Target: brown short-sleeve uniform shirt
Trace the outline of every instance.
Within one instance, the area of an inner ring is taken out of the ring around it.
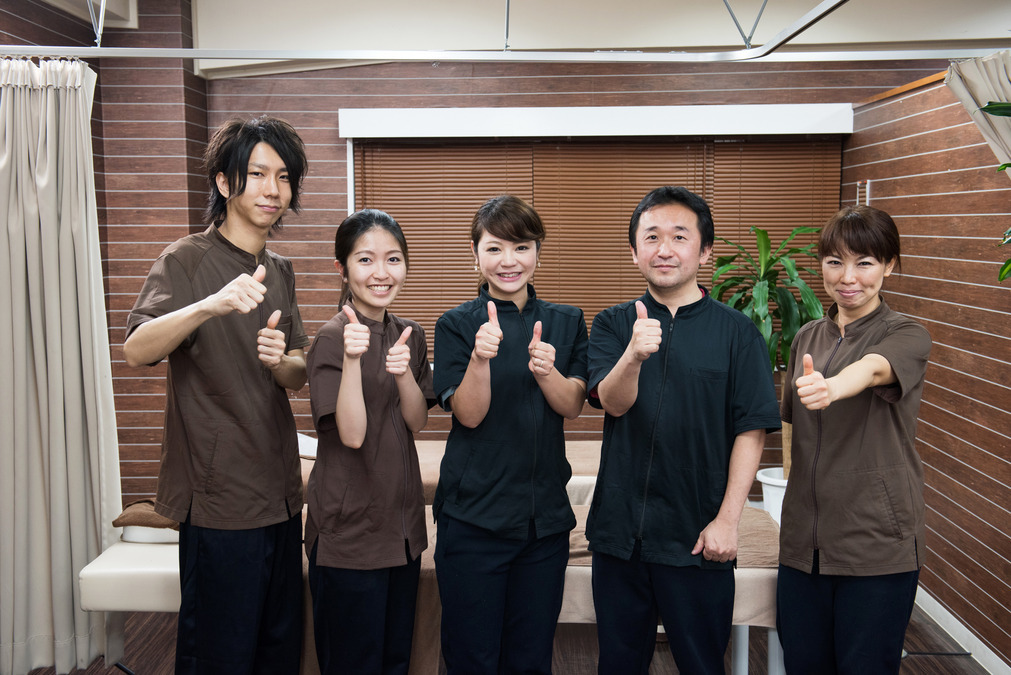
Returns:
[[[342,445],[335,418],[336,404],[342,376],[344,343],[343,330],[349,318],[341,311],[319,330],[307,358],[312,413],[318,436],[317,458],[307,488],[308,514],[304,539],[307,556],[317,542],[317,565],[349,569],[378,569],[406,564],[405,542],[413,560],[428,546],[424,509],[424,499],[418,456],[413,436],[401,414],[399,392],[393,375],[386,372],[386,354],[409,325],[413,329],[408,341],[411,354],[410,368],[430,407],[435,402],[425,334],[418,324],[387,313],[383,321],[373,321],[358,313],[359,321],[371,329],[369,349],[361,358],[362,386],[367,413],[367,426],[363,446],[355,449]]]
[[[922,463],[915,447],[916,426],[931,343],[928,331],[914,320],[892,311],[884,301],[873,312],[847,325],[843,335],[835,320],[839,311],[834,304],[825,318],[804,325],[793,342],[781,409],[782,420],[793,423],[793,463],[782,509],[780,563],[810,574],[816,550],[821,574],[856,576],[882,575],[914,571],[922,565],[926,549]],[[800,374],[803,354],[812,354],[815,369],[828,379],[871,352],[887,358],[897,382],[868,389],[819,411],[808,410],[796,400],[795,380]]]
[[[234,313],[205,321],[168,356],[167,399],[156,512],[181,522],[189,515],[192,525],[222,529],[247,529],[281,523],[302,510],[301,472],[295,424],[286,390],[276,383],[270,370],[258,359],[257,334],[275,310],[283,312],[277,328],[286,334],[286,351],[303,348],[308,344],[295,297],[294,273],[290,261],[265,249],[256,257],[231,244],[213,224],[204,232],[188,236],[170,245],[153,265],[127,322],[127,336],[144,322],[183,308],[216,292],[243,273],[252,274],[259,263],[265,266],[266,299],[249,314]]]

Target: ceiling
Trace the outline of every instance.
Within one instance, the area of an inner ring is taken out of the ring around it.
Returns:
[[[827,0],[470,0],[296,0],[279,7],[276,0],[192,0],[195,47],[201,50],[382,50],[391,61],[407,50],[446,50],[489,52],[500,58],[527,52],[654,52],[725,52],[764,45],[813,9],[833,4]],[[967,50],[994,51],[1011,48],[1011,0],[849,0],[800,34],[774,54],[779,59],[822,58],[845,51],[852,58],[897,58],[889,54],[919,52],[934,58],[965,56]],[[106,27],[135,27],[137,0],[106,0]],[[249,66],[250,62],[218,57],[200,61],[200,68],[208,76]],[[44,0],[88,20],[87,0]],[[100,0],[93,0],[97,14]]]

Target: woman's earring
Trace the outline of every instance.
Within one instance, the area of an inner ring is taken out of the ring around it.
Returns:
[[[537,268],[540,268],[541,266],[541,262],[539,259],[537,262]]]
[[[475,263],[474,267],[474,271],[477,272],[479,271],[479,266]]]

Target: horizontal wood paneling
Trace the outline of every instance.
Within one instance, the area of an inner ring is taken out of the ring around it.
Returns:
[[[920,579],[923,586],[1010,665],[1011,647],[1008,572],[1011,568],[1011,499],[1011,340],[1007,330],[1011,299],[1007,287],[996,283],[997,270],[1008,253],[994,246],[1006,224],[1011,185],[1007,177],[994,171],[996,160],[963,107],[943,84],[938,83],[855,109],[855,132],[845,145],[843,173],[844,199],[854,199],[856,181],[871,179],[871,204],[892,214],[902,234],[903,272],[886,281],[885,290],[890,306],[923,322],[934,340],[917,433],[926,482],[928,558]]]

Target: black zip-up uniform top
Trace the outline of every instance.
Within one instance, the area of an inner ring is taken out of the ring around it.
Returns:
[[[443,513],[506,538],[526,539],[533,518],[537,538],[573,529],[576,523],[565,488],[572,471],[565,457],[563,418],[550,407],[528,366],[528,348],[536,320],[542,322],[542,341],[552,344],[556,351],[554,366],[564,377],[586,378],[587,333],[583,312],[579,308],[545,302],[536,298],[533,286],[528,286],[529,299],[521,313],[513,302],[492,299],[484,286],[478,297],[442,314],[435,327],[435,393],[448,411],[448,400],[462,381],[472,354],[478,329],[488,320],[487,302],[494,300],[503,337],[496,357],[490,360],[491,398],[488,414],[476,428],[468,428],[453,417],[433,506],[436,519]]]
[[[867,389],[850,398],[837,401],[821,411],[810,411],[799,403],[792,383],[783,394],[782,419],[793,424],[792,467],[783,504],[780,540],[780,563],[810,574],[816,549],[819,553],[819,570],[822,574],[868,576],[914,571],[922,565],[925,548],[923,468],[915,447],[917,419],[931,344],[928,331],[914,320],[894,312],[883,301],[875,311],[847,325],[843,336],[835,320],[838,310],[834,304],[825,318],[803,325],[792,345],[788,381],[793,383],[802,371],[802,355],[812,354],[815,370],[830,378],[871,352],[886,357],[898,381],[894,384]]]
[[[660,348],[640,365],[637,402],[621,417],[605,416],[601,462],[587,525],[590,550],[629,560],[637,539],[641,541],[642,562],[710,568],[730,568],[734,564],[710,561],[690,553],[703,529],[717,516],[724,497],[733,445],[738,434],[756,429],[776,430],[781,426],[766,345],[754,324],[738,311],[714,301],[703,288],[704,298],[678,309],[675,317],[648,292],[641,297],[650,317],[659,320],[663,331]],[[600,408],[595,389],[626,351],[637,316],[634,300],[601,311],[593,322],[589,351],[589,403]]]

